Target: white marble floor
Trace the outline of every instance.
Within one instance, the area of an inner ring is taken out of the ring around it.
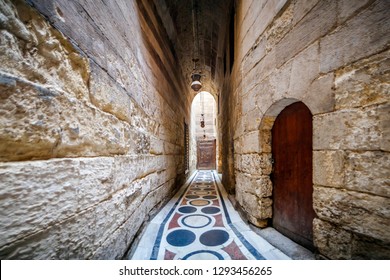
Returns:
[[[227,198],[227,194],[222,185],[215,171],[206,171],[197,171],[180,190],[149,224],[140,241],[132,257],[137,260],[147,259],[172,260],[186,259],[193,260],[199,259],[208,260],[227,259],[241,260],[250,259],[291,259],[250,229],[248,225],[244,223]]]

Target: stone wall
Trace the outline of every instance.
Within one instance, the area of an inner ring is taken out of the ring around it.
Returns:
[[[0,217],[0,255],[2,259],[116,259],[124,256],[138,230],[147,218],[168,199],[184,179],[184,120],[189,121],[189,101],[184,94],[185,85],[181,78],[181,73],[153,1],[40,1],[30,0],[28,5],[22,1],[0,0]]]
[[[226,112],[222,128],[223,134],[224,155],[228,155],[231,149],[233,156],[224,160],[224,171],[223,180],[235,191],[237,200],[251,223],[261,227],[266,226],[272,217],[272,183],[270,176],[272,169],[271,131],[275,118],[288,105],[300,100],[307,105],[313,114],[313,160],[314,207],[317,217],[314,221],[314,241],[319,256],[333,259],[390,258],[390,197],[389,193],[390,93],[390,34],[389,1],[384,0],[372,1],[295,1],[277,0],[259,1],[239,1],[236,10],[236,52],[234,70],[222,96],[222,112]]]

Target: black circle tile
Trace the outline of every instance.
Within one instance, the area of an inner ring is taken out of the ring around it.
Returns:
[[[205,214],[216,214],[220,212],[220,208],[211,206],[207,207],[205,207],[200,210]]]
[[[194,242],[196,236],[192,231],[181,229],[177,230],[176,230],[168,234],[166,238],[168,243],[173,246],[180,247],[186,246]]]
[[[200,197],[197,195],[186,195],[185,197],[188,199],[196,199]]]
[[[218,196],[210,195],[206,195],[208,196],[204,196],[201,198],[208,199],[216,199],[217,197]]]
[[[193,213],[197,211],[197,208],[192,206],[183,206],[179,208],[178,211],[184,214],[186,214]]]
[[[229,238],[229,235],[227,231],[218,229],[216,230],[211,230],[206,232],[201,235],[199,240],[203,245],[208,246],[216,246],[224,244]]]

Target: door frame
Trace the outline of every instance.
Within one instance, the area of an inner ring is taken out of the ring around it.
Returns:
[[[212,139],[214,140],[198,140],[197,143],[197,152],[196,150],[197,156],[197,161],[196,168],[200,170],[209,170],[207,169],[215,170],[216,168],[216,139]],[[212,143],[213,147],[213,153],[212,155],[213,159],[213,163],[212,168],[206,168],[200,167],[200,147],[201,143],[207,143]]]
[[[313,238],[313,221],[315,217],[315,213],[313,209],[313,125],[312,114],[309,108],[302,102],[295,102],[282,109],[274,120],[271,130],[271,147],[273,162],[273,166],[271,175],[273,204],[272,209],[272,226],[277,230],[291,239],[309,249],[314,251]],[[279,135],[280,142],[276,145],[277,139],[273,139],[275,132],[283,133],[287,133],[285,138]],[[283,173],[276,175],[276,166],[284,170],[288,173]],[[274,146],[278,147],[278,156],[282,161],[277,162]],[[290,152],[285,145],[289,143],[293,145],[293,150]],[[284,164],[286,158],[292,160],[291,164]],[[289,179],[289,175],[286,175],[291,171],[296,174]],[[297,130],[305,129],[302,134],[297,134]],[[303,142],[310,146],[302,149]],[[295,156],[291,156],[293,151],[299,152]],[[294,142],[286,141],[287,138],[294,139]],[[304,175],[308,173],[311,174],[310,179]],[[276,214],[278,214],[278,219],[276,222]],[[294,167],[294,162],[299,165]],[[278,131],[275,130],[278,123]],[[291,184],[287,183],[292,179]],[[303,190],[301,186],[306,186]],[[277,203],[279,208],[275,208]],[[276,187],[277,180],[279,183]],[[293,134],[289,134],[292,130]]]

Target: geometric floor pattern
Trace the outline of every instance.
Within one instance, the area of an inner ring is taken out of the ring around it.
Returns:
[[[215,171],[204,170],[196,172],[177,194],[151,222],[141,238],[137,248],[131,259],[168,260],[242,260],[253,259],[257,260],[272,259],[289,259],[288,257],[255,233],[243,222],[232,206],[222,185]]]

